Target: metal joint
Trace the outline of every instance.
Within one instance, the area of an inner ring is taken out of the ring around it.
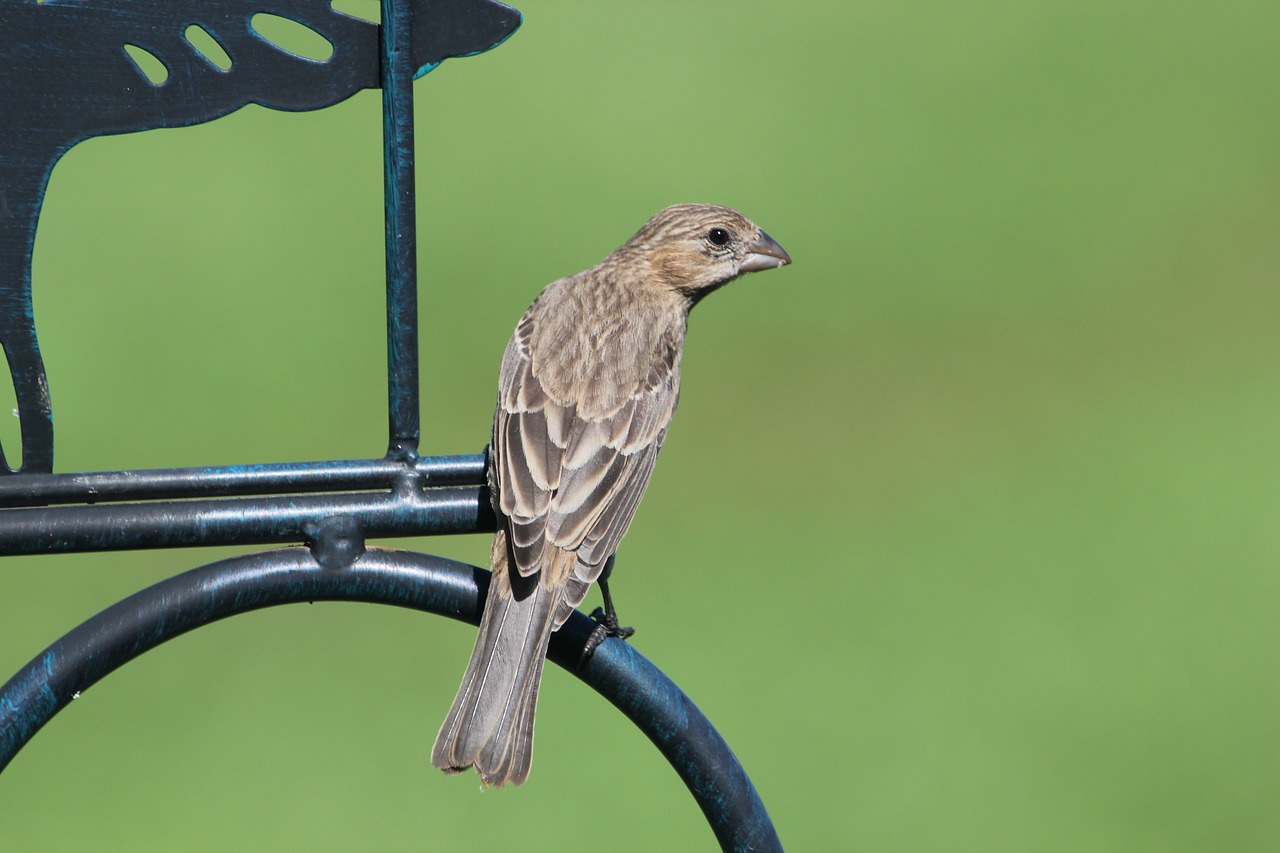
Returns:
[[[363,530],[358,520],[350,516],[333,516],[315,525],[314,532],[309,532],[310,540],[308,544],[312,555],[320,566],[328,570],[336,570],[348,568],[365,553],[366,548]]]

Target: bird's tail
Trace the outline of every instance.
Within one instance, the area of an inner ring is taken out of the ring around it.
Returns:
[[[508,571],[508,551],[505,531],[496,534],[493,547],[493,575],[474,650],[452,706],[433,747],[431,764],[447,773],[456,773],[474,765],[486,785],[522,784],[528,776],[532,754],[534,717],[545,656],[561,599],[560,585],[545,576],[560,574],[563,556],[572,566],[572,554],[548,547],[550,562],[539,574],[525,578]]]

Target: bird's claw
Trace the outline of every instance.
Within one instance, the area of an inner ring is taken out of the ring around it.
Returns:
[[[593,610],[591,617],[597,624],[597,629],[604,628],[604,636],[615,637],[625,640],[635,634],[635,628],[628,626],[620,626],[615,612],[606,612],[604,608],[598,607]]]
[[[598,607],[591,614],[591,618],[596,624],[588,636],[580,655],[578,666],[582,668],[591,657],[596,649],[609,637],[614,637],[625,640],[635,634],[635,628],[627,626],[620,626],[615,613],[607,612],[602,608]]]

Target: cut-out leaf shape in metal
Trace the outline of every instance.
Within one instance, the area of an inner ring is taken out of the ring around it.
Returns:
[[[38,215],[51,170],[61,156],[75,143],[94,136],[203,123],[252,103],[279,110],[302,111],[328,107],[361,90],[379,86],[379,25],[334,10],[327,0],[113,0],[0,0],[0,339],[12,376],[21,424],[22,472],[52,471],[53,433],[49,394],[36,337],[31,298],[31,260]],[[448,58],[473,55],[500,44],[520,26],[519,12],[495,0],[404,0],[412,5],[412,64],[419,77]],[[0,447],[0,474],[14,471]],[[270,23],[280,34],[264,33]]]

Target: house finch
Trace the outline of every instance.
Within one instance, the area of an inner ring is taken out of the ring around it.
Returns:
[[[606,587],[608,564],[631,521],[650,476],[679,398],[680,360],[690,309],[705,296],[743,273],[782,266],[791,260],[781,246],[751,221],[730,208],[686,203],[660,211],[623,245],[591,269],[549,284],[520,320],[503,356],[490,452],[489,483],[499,525],[492,547],[493,575],[473,654],[432,752],[433,766],[452,774],[474,765],[486,785],[521,784],[529,775],[537,694],[551,632],[564,622],[598,578],[605,594],[608,631],[621,636]]]

